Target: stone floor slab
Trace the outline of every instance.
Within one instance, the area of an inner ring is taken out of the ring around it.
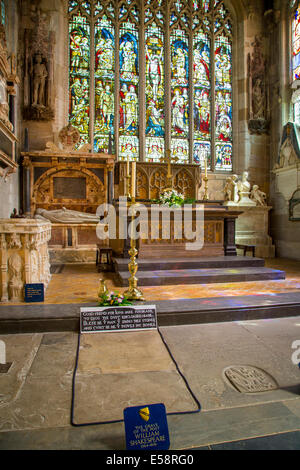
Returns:
[[[111,332],[87,334],[81,334],[80,341],[80,350],[77,373],[100,373],[104,374],[121,373],[152,371],[175,370],[175,366],[166,348],[163,343],[159,334],[155,329],[150,331],[140,331],[115,333]]]

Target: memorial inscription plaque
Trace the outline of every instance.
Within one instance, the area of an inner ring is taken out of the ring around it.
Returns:
[[[72,199],[86,199],[86,179],[79,177],[53,177],[53,192],[54,198],[59,199],[63,198]]]
[[[150,329],[157,329],[157,324],[156,309],[155,305],[145,305],[143,306],[103,307],[83,307],[80,311],[80,329],[81,333],[112,332]]]

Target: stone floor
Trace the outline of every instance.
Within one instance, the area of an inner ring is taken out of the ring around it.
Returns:
[[[300,262],[286,259],[268,259],[266,262],[266,267],[282,270],[286,272],[286,280],[240,282],[208,284],[165,286],[143,287],[144,296],[147,301],[159,300],[205,298],[209,297],[224,296],[258,295],[280,293],[299,292],[300,286]],[[45,304],[92,303],[96,301],[100,278],[105,278],[107,286],[112,291],[123,292],[127,288],[120,288],[115,286],[113,273],[98,273],[94,264],[76,265],[69,264],[63,266],[62,270],[58,269],[59,273],[53,274],[49,285],[45,294]],[[23,305],[20,303],[15,303],[9,302],[9,305]]]
[[[171,445],[170,449],[182,450],[186,449],[261,448],[271,448],[272,444],[278,448],[299,448],[300,412],[300,370],[292,361],[292,343],[300,338],[300,316],[269,320],[162,327],[161,332],[175,360],[202,408],[199,413],[170,415],[168,419]],[[7,373],[0,373],[0,449],[84,449],[121,450],[125,448],[124,423],[118,423],[79,427],[70,426],[72,382],[77,346],[77,333],[62,333],[2,335],[0,339],[5,342],[7,354],[6,361],[13,363]],[[134,406],[135,402],[130,401],[130,385],[138,404],[144,402],[149,375],[149,361],[137,361],[132,369],[116,369],[117,350],[104,343],[105,362],[101,354],[92,355],[80,365],[87,378],[96,367],[99,378],[109,379],[109,390],[103,388],[103,382],[89,391],[89,399],[105,403],[106,419],[113,415],[119,397],[124,401],[118,406]],[[273,378],[277,389],[255,393],[240,393],[224,377],[224,368],[239,365],[249,365],[263,370]],[[168,386],[172,385],[175,405],[183,392],[182,388],[177,388],[165,378],[174,372],[165,355],[164,347],[161,343],[156,352],[155,365],[151,365],[152,381],[158,402],[166,393]],[[131,356],[152,345],[141,332],[136,331],[133,343],[127,336],[119,336],[124,348],[131,349]],[[129,375],[139,374],[138,389],[135,385],[137,381],[127,380],[127,394],[124,399],[122,385]],[[85,380],[81,379],[81,387],[88,387],[94,381],[91,376]],[[81,404],[81,419],[90,418],[84,413],[84,400]],[[94,345],[82,349],[85,354]],[[83,344],[91,339],[86,337]]]

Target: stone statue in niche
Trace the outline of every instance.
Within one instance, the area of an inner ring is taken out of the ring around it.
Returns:
[[[40,107],[45,108],[45,85],[48,74],[46,67],[42,60],[43,60],[41,54],[37,54],[35,58],[35,62],[33,66],[32,76],[33,88],[33,96],[32,107]]]
[[[248,55],[248,77],[249,87],[248,91],[249,95],[249,114],[248,127],[251,134],[263,134],[268,132],[269,123],[268,120],[268,108],[267,89],[265,77],[266,75],[266,61],[263,54],[261,40],[257,36],[253,44],[253,53]]]
[[[46,14],[36,5],[32,5],[30,15],[31,19],[34,24],[34,28],[25,30],[24,45],[25,43],[24,66],[24,118],[28,120],[52,120],[54,117],[53,105],[54,101],[53,84],[53,55],[54,33],[49,31],[49,20]]]

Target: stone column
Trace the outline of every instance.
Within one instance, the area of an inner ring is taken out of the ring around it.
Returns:
[[[30,198],[31,185],[30,170],[30,160],[28,157],[24,157],[23,164],[23,212],[26,216],[30,216],[31,214],[31,203]]]
[[[28,283],[42,283],[46,289],[50,280],[50,269],[48,249],[48,242],[51,237],[51,223],[32,219],[0,219],[0,258],[1,262],[0,283],[0,301],[5,302],[9,301],[16,302],[24,301],[24,286]]]

